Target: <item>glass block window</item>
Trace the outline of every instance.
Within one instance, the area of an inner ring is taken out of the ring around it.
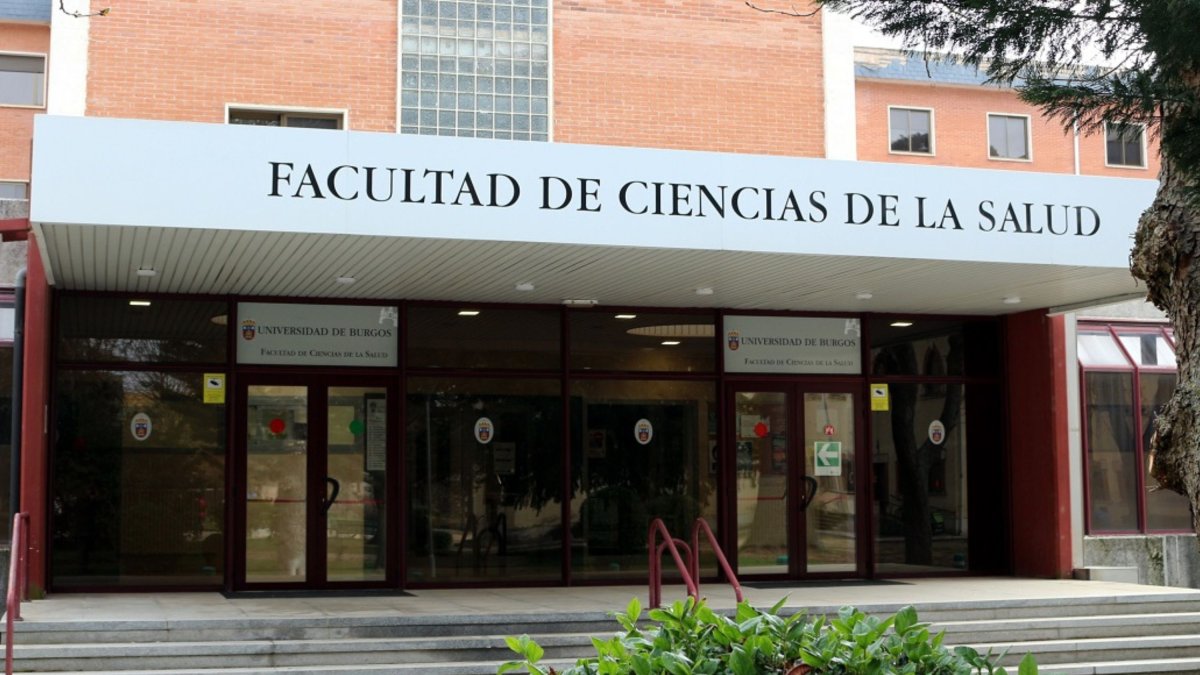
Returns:
[[[549,0],[402,0],[400,133],[543,141],[549,140]]]

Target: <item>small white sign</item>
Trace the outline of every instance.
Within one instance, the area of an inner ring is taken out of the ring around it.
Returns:
[[[814,476],[838,476],[842,474],[841,442],[819,442],[814,442]]]
[[[635,423],[634,433],[636,441],[641,445],[646,445],[650,443],[653,437],[653,426],[649,420],[642,418]]]
[[[138,441],[145,441],[151,436],[153,429],[153,424],[151,418],[145,412],[138,412],[132,418],[130,424],[130,430],[134,439]]]
[[[726,372],[814,374],[859,374],[861,370],[861,325],[857,318],[748,316],[726,315],[724,322],[724,365]]]
[[[482,444],[487,444],[493,439],[495,431],[492,421],[486,417],[481,417],[476,422],[474,426],[474,436],[477,441]]]
[[[246,364],[388,367],[398,366],[398,332],[396,307],[349,305],[321,305],[278,303],[238,303],[237,362]]]
[[[943,423],[939,420],[934,420],[929,424],[928,431],[928,437],[931,443],[935,445],[940,445],[945,442],[946,429]]]

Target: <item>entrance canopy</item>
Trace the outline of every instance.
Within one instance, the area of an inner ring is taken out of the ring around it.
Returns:
[[[994,314],[1025,308],[1061,306],[1139,293],[1126,267],[1133,229],[1157,186],[1153,181],[777,157],[243,126],[41,116],[35,125],[31,219],[52,284],[69,289],[337,298],[402,298],[534,303],[586,300],[615,305]]]

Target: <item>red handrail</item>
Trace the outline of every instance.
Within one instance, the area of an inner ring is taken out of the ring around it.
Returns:
[[[13,665],[14,622],[21,620],[20,610],[21,600],[27,599],[26,580],[28,563],[27,548],[27,524],[30,517],[25,513],[19,513],[14,516],[10,554],[10,564],[6,602],[5,653],[5,675],[13,675]]]
[[[699,533],[703,531],[729,584],[733,588],[736,598],[739,603],[743,601],[743,593],[739,582],[734,572],[707,521],[702,518],[697,518],[693,525],[691,534],[692,564],[692,573],[698,592],[700,583],[699,564]]]
[[[699,589],[690,572],[693,553],[683,541],[673,538],[661,518],[656,518],[650,522],[648,538],[649,564],[649,607],[654,608],[661,606],[661,590],[662,582],[661,555],[664,550],[669,550],[683,578],[689,594],[694,600],[699,601]],[[688,550],[688,563],[684,561],[679,552],[679,545]],[[658,534],[663,536],[663,542],[658,544]]]

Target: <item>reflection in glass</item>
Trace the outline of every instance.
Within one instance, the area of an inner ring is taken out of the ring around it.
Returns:
[[[502,579],[553,580],[561,579],[562,539],[561,493],[563,485],[561,387],[558,379],[536,380],[456,379],[411,378],[408,385],[407,430],[407,470],[409,478],[408,580],[414,582]]]
[[[788,572],[788,503],[788,399],[786,394],[778,392],[737,392],[735,399],[736,500],[737,508],[738,544],[737,557],[739,574],[780,574]]]
[[[561,367],[560,346],[561,314],[556,310],[479,308],[466,305],[445,307],[417,305],[409,308],[407,316],[407,348],[410,367],[468,369],[500,368],[515,370],[556,370]]]
[[[646,575],[648,523],[659,517],[676,537],[687,537],[695,518],[705,517],[715,533],[717,464],[716,457],[716,406],[714,386],[709,382],[591,380],[573,382],[571,394],[572,446],[572,488],[571,517],[573,578],[633,577]],[[702,573],[716,572],[710,555],[701,557]],[[667,563],[664,572],[675,567]]]
[[[617,370],[636,371],[713,372],[715,365],[714,317],[710,314],[682,314],[582,310],[569,313],[571,370]],[[664,341],[678,342],[674,345],[663,345]]]
[[[963,384],[948,384],[933,390],[917,383],[890,383],[889,410],[872,412],[874,448],[873,468],[877,529],[875,552],[877,569],[884,572],[926,571],[932,568],[963,570],[968,567],[968,507],[966,452],[967,434]]]
[[[307,388],[302,386],[249,386],[247,396],[246,582],[301,582],[306,580],[307,522],[307,459],[308,447]]]
[[[228,307],[225,302],[174,299],[155,299],[147,306],[130,304],[129,298],[116,298],[66,295],[60,300],[58,358],[63,361],[86,362],[110,362],[114,361],[182,363],[219,363],[226,359]]]
[[[328,389],[327,426],[327,499],[331,499],[336,485],[336,495],[326,512],[327,581],[358,581],[381,580],[386,578],[385,516],[386,512],[387,400],[385,388],[333,387]]]
[[[816,481],[816,491],[812,501],[806,508],[807,571],[811,573],[830,572],[853,572],[856,568],[856,468],[854,464],[854,397],[847,393],[805,393],[804,399],[805,475]]]
[[[98,585],[220,585],[224,575],[225,406],[203,403],[201,373],[94,371],[61,371],[56,382],[54,445],[51,476],[52,543],[51,582],[55,587]]]
[[[1132,373],[1088,372],[1084,377],[1090,501],[1089,508],[1091,531],[1135,531],[1138,527],[1137,500],[1137,475],[1139,470],[1136,454],[1132,391]]]
[[[1154,431],[1154,421],[1162,407],[1168,402],[1176,386],[1177,373],[1155,373],[1143,371],[1140,376],[1142,436],[1147,468],[1146,483],[1147,488],[1146,505],[1147,527],[1151,530],[1172,530],[1193,531],[1188,498],[1173,491],[1159,488],[1157,480],[1149,474],[1150,452],[1150,441]]]

